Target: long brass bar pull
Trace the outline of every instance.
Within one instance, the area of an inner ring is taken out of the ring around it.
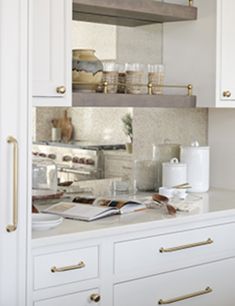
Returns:
[[[209,287],[208,287],[204,290],[200,291],[189,294],[174,298],[166,300],[164,300],[160,299],[158,302],[159,305],[163,305],[175,303],[181,301],[188,299],[189,299],[200,296],[211,293],[212,291],[213,293],[213,289],[212,289]]]
[[[170,248],[163,248],[163,247],[159,249],[160,254],[161,253],[165,253],[174,252],[186,249],[202,246],[212,244],[214,241],[210,238],[209,238],[205,241],[184,245],[179,246]]]
[[[76,265],[73,265],[64,267],[58,268],[55,266],[54,266],[51,268],[51,272],[55,273],[56,272],[64,272],[72,270],[81,269],[85,267],[85,263],[82,261]]]
[[[18,143],[16,139],[14,137],[10,136],[6,139],[8,143],[13,145],[13,220],[12,224],[7,225],[6,228],[7,232],[12,232],[16,231],[18,224]]]

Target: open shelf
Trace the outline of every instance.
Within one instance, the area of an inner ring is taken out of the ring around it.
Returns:
[[[151,107],[174,108],[189,108],[196,107],[196,96],[171,95],[143,95],[121,94],[113,94],[91,93],[73,92],[72,103],[72,107]]]
[[[128,26],[140,26],[154,23],[173,22],[178,21],[197,20],[197,7],[167,3],[150,0],[98,0],[73,0],[73,19],[75,20],[109,24]]]

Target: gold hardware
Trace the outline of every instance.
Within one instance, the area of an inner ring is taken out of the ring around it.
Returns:
[[[224,91],[223,93],[223,97],[229,98],[230,96],[231,98],[231,94],[232,95],[230,91]]]
[[[192,84],[184,85],[170,85],[158,84],[154,85],[151,83],[146,84],[142,84],[134,83],[136,84],[131,84],[131,86],[148,87],[148,94],[152,95],[152,87],[155,86],[161,88],[178,88],[187,89],[187,92],[188,96],[192,96],[193,94],[193,86]],[[108,85],[109,85],[107,81],[104,82],[99,84],[95,83],[92,83],[93,85],[100,86],[103,88],[103,93],[107,94],[108,92]],[[112,83],[112,85],[114,85],[121,86],[126,88],[128,84],[124,84],[119,82]],[[76,84],[82,85],[91,85],[91,83],[79,82],[75,84],[78,85]]]
[[[72,270],[81,269],[85,267],[85,263],[82,261],[76,265],[73,265],[64,267],[58,268],[55,266],[54,265],[51,269],[51,272],[55,273],[56,272],[63,272]]]
[[[13,223],[9,225],[6,226],[6,228],[7,232],[11,232],[16,231],[18,224],[18,143],[16,139],[14,137],[10,136],[7,139],[7,143],[12,144],[13,144]]]
[[[66,92],[66,87],[64,86],[60,86],[56,88],[56,92],[59,94],[65,94]]]
[[[176,247],[168,248],[160,248],[159,251],[161,253],[166,253],[173,252],[177,251],[191,248],[196,247],[212,244],[213,242],[214,241],[210,238],[205,241],[196,243],[189,244]]]
[[[90,299],[92,301],[96,303],[97,303],[101,300],[101,296],[98,294],[91,294]]]
[[[106,80],[103,84],[104,90],[103,89],[105,95],[106,94],[108,93],[108,83]]]
[[[193,0],[189,0],[189,5],[190,7],[193,6]]]
[[[192,93],[193,88],[192,84],[190,84],[187,86],[188,92],[188,96],[192,96],[193,92]]]
[[[162,300],[161,298],[158,302],[159,305],[168,304],[170,304],[178,302],[184,300],[193,298],[199,296],[211,293],[212,291],[213,293],[213,289],[212,289],[209,287],[208,287],[204,290],[193,293],[182,296],[167,300]]]

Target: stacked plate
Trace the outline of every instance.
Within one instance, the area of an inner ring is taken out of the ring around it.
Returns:
[[[45,214],[38,214],[34,213],[36,214],[32,214],[32,229],[36,231],[39,231],[51,229],[58,226],[59,225],[63,222],[63,218],[59,216],[55,215]]]

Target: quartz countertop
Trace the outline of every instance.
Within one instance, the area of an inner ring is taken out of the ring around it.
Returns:
[[[196,193],[189,194],[187,202],[193,204],[193,209],[188,212],[177,212],[176,216],[171,216],[166,213],[164,209],[157,207],[152,207],[142,211],[127,214],[111,216],[94,221],[89,222],[65,219],[61,225],[53,229],[44,231],[33,231],[32,237],[33,239],[33,247],[40,246],[51,243],[58,243],[59,241],[75,239],[77,240],[93,238],[108,235],[113,235],[128,232],[134,232],[137,230],[142,230],[146,228],[146,224],[148,224],[148,229],[156,229],[167,228],[168,230],[178,225],[195,223],[195,227],[200,225],[201,222],[207,221],[212,224],[216,224],[216,220],[220,218],[224,218],[225,222],[229,222],[233,219],[235,222],[235,191],[231,191],[218,189],[211,189],[208,193],[194,194]],[[140,194],[136,196],[139,199],[146,199],[150,196],[146,194]]]

